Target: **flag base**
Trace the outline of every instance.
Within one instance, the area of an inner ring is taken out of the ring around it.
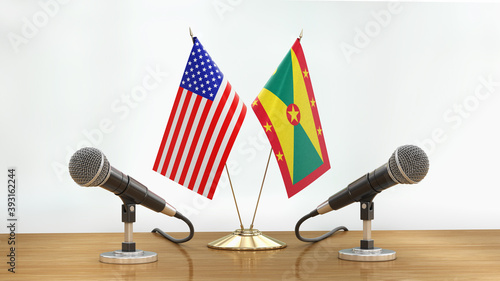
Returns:
[[[262,232],[256,229],[236,229],[233,233],[211,242],[207,245],[209,248],[225,250],[242,251],[247,251],[270,250],[285,248],[287,244],[283,242],[263,234]]]
[[[158,259],[157,253],[153,252],[138,250],[131,252],[124,252],[121,250],[117,250],[117,251],[101,253],[99,261],[103,263],[118,264],[140,264],[156,262]]]
[[[391,250],[383,249],[379,248],[369,249],[361,249],[358,247],[354,248],[340,250],[338,255],[339,259],[353,261],[366,261],[370,262],[375,261],[390,261],[396,259],[396,252]]]

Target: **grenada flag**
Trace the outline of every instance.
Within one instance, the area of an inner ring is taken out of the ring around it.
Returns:
[[[297,39],[292,47],[252,104],[252,108],[260,122],[270,142],[282,175],[289,199],[330,169],[330,165],[325,143],[324,135],[319,116],[317,103],[314,95],[309,72],[299,39]]]

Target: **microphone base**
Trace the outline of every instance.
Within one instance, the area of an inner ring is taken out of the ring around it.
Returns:
[[[125,252],[121,250],[115,250],[117,251],[101,253],[99,261],[103,263],[116,264],[140,264],[156,262],[158,259],[157,253],[153,252],[138,250],[131,252]]]
[[[256,229],[237,229],[232,233],[209,243],[208,243],[207,247],[214,249],[226,250],[241,251],[271,250],[284,248],[288,245],[286,243],[263,234],[262,232]]]
[[[362,249],[359,247],[354,248],[339,250],[338,258],[343,260],[356,261],[367,261],[371,262],[376,261],[390,261],[396,259],[396,253],[395,251],[379,248],[376,247],[372,249]]]

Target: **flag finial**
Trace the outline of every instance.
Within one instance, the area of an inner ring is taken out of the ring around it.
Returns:
[[[300,35],[299,36],[299,40],[301,40],[303,36],[303,30],[302,28]]]
[[[194,44],[194,38],[193,33],[191,29],[191,27],[189,27],[189,32],[191,37],[193,41]]]

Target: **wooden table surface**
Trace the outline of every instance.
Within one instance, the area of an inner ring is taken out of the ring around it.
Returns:
[[[448,230],[446,231],[373,231],[374,246],[397,251],[397,260],[382,262],[365,262],[345,261],[337,258],[339,250],[358,246],[363,233],[359,231],[340,232],[329,238],[317,243],[305,243],[297,240],[293,232],[263,232],[267,235],[288,243],[287,249],[253,252],[217,250],[208,248],[207,243],[224,236],[230,232],[214,232],[196,233],[192,241],[179,245],[171,243],[157,234],[149,233],[134,233],[134,240],[137,244],[137,249],[158,252],[158,262],[139,265],[119,265],[99,263],[100,253],[121,249],[122,233],[67,234],[16,234],[16,274],[7,272],[8,248],[6,234],[0,235],[0,255],[1,265],[0,280],[408,280],[500,280],[500,230]],[[304,236],[312,237],[323,232],[304,232]],[[177,237],[182,237],[183,233],[173,233]]]

